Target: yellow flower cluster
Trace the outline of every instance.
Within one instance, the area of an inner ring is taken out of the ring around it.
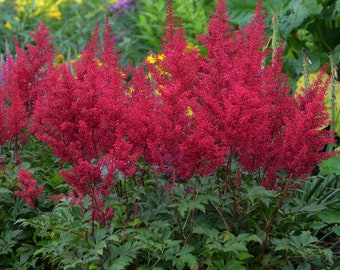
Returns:
[[[15,6],[18,13],[28,13],[30,17],[34,17],[42,15],[52,19],[61,20],[62,18],[62,14],[59,8],[59,5],[64,1],[62,0],[15,0]]]
[[[151,54],[147,56],[146,61],[150,63],[150,64],[154,64],[158,61],[163,61],[165,59],[165,55],[163,54],[153,55],[155,54]]]

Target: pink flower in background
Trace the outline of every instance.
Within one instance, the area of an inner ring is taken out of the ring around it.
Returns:
[[[136,4],[138,0],[119,0],[108,8],[112,12],[116,12],[121,15],[123,15],[131,9]]]

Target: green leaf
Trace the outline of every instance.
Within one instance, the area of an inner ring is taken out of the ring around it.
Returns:
[[[319,166],[321,173],[327,175],[333,173],[337,175],[340,175],[340,165],[339,167],[340,161],[340,155],[337,155],[327,160],[322,161],[320,165]]]
[[[336,232],[334,233],[338,236],[340,236],[340,226],[335,226],[332,228],[333,232]]]
[[[287,38],[290,34],[292,30],[298,28],[303,22],[310,14],[308,8],[301,4],[301,0],[295,0],[290,2],[290,4],[287,10],[286,16],[280,18],[279,28],[281,33],[282,33],[283,38]]]
[[[227,262],[224,269],[242,270],[246,269],[246,267],[242,265],[244,264],[242,263],[244,262],[235,260],[231,260]]]
[[[294,0],[290,2],[285,14],[279,20],[279,28],[283,38],[287,38],[291,33],[294,30],[301,26],[308,17],[312,15],[316,15],[320,14],[323,8],[322,5],[317,3],[317,0]]]
[[[340,13],[340,1],[337,1],[335,6],[335,10]]]
[[[279,251],[283,250],[290,251],[294,253],[298,253],[302,254],[306,252],[308,252],[309,247],[315,247],[312,245],[318,241],[317,237],[312,236],[310,231],[302,231],[300,235],[294,235],[294,232],[293,232],[285,238],[281,239],[272,239],[273,244],[275,245],[275,249]]]
[[[275,192],[271,190],[267,190],[261,186],[252,186],[248,188],[247,189],[247,193],[248,191],[247,198],[249,199],[252,204],[254,204],[256,200],[260,200],[261,201],[268,207],[270,203],[272,198],[275,196]]]
[[[208,236],[209,238],[216,239],[217,241],[219,232],[215,229],[211,229],[204,227],[196,226],[198,227],[195,227],[193,232],[197,234],[200,234]]]
[[[302,0],[303,5],[307,7],[308,7],[310,14],[318,15],[319,14],[322,12],[323,8],[322,4],[320,4],[319,5],[318,0]]]
[[[250,18],[253,17],[254,13],[254,9],[256,8],[256,1],[252,0],[242,0],[244,1],[236,0],[229,0],[227,4],[227,8],[229,9],[229,11],[231,23],[239,25],[244,25],[250,22]]]
[[[329,224],[340,223],[340,212],[337,210],[330,210],[330,209],[319,213],[318,216],[322,221],[327,223]]]
[[[10,190],[5,188],[0,187],[0,194],[9,193],[14,193]]]
[[[89,267],[89,270],[95,270],[99,269],[99,267],[93,264],[92,263]]]

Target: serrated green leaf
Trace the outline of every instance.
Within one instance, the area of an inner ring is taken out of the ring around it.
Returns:
[[[245,243],[254,242],[262,243],[262,241],[259,236],[255,234],[250,234],[242,233],[238,235],[237,238],[238,241],[241,241]]]
[[[195,227],[193,233],[205,235],[212,239],[216,239],[217,241],[219,233],[216,229],[211,229],[204,227]]]
[[[271,198],[273,198],[275,194],[275,192],[271,190],[267,190],[261,186],[252,186],[248,188],[247,189],[247,197],[253,205],[257,199],[261,201],[268,207],[271,201]]]

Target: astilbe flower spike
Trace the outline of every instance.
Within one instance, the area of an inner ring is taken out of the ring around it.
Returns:
[[[134,173],[134,163],[137,159],[138,153],[135,148],[127,139],[126,133],[129,102],[130,98],[127,94],[126,86],[123,82],[127,76],[124,70],[118,66],[119,54],[114,48],[114,41],[111,31],[111,27],[107,17],[102,44],[99,40],[99,27],[97,26],[85,50],[80,53],[80,58],[73,65],[72,71],[66,63],[48,69],[43,92],[37,102],[35,107],[31,129],[35,136],[50,146],[56,156],[60,157],[63,162],[69,162],[73,167],[70,172],[61,172],[74,190],[77,197],[83,197],[89,195],[93,203],[94,216],[107,211],[103,208],[103,197],[108,194],[110,189],[114,184],[114,172],[119,171],[128,176]],[[105,214],[108,218],[112,215]],[[105,176],[104,170],[108,172]]]
[[[11,86],[20,89],[20,95],[25,105],[26,112],[30,115],[32,114],[35,102],[39,94],[41,88],[39,87],[40,81],[44,79],[46,70],[53,65],[54,54],[55,47],[52,46],[52,42],[53,38],[45,25],[42,22],[37,30],[30,35],[34,40],[35,45],[30,44],[26,44],[27,50],[21,48],[17,40],[16,43],[16,52],[15,65],[13,68],[13,77],[11,78],[13,85]]]
[[[15,140],[17,142],[20,140],[25,140],[25,136],[21,132],[27,124],[27,115],[24,104],[21,98],[19,89],[15,87],[13,89],[11,86],[11,80],[13,75],[13,71],[15,64],[14,60],[11,55],[8,54],[6,58],[7,58],[5,63],[3,63],[2,69],[3,83],[0,87],[0,113],[1,117],[0,128],[0,144],[2,145],[9,141]]]
[[[208,28],[208,34],[203,35],[200,39],[208,50],[206,65],[203,71],[199,74],[201,78],[198,93],[200,106],[196,108],[198,126],[207,119],[213,124],[209,130],[211,135],[215,140],[215,146],[222,155],[220,159],[227,156],[227,166],[231,165],[229,161],[235,156],[243,170],[260,173],[261,183],[268,188],[277,188],[278,174],[282,168],[288,170],[290,177],[304,179],[310,172],[313,166],[323,158],[328,156],[318,153],[325,144],[333,142],[333,134],[328,131],[321,131],[321,127],[329,123],[323,100],[327,85],[319,84],[305,93],[309,96],[308,105],[302,109],[300,98],[295,99],[287,82],[287,76],[282,73],[282,49],[278,50],[269,64],[265,65],[265,60],[272,52],[263,48],[267,42],[265,34],[264,20],[260,0],[255,12],[255,16],[247,27],[232,30],[224,1],[220,0],[217,4],[216,13],[212,15]],[[310,90],[314,94],[308,94]],[[316,120],[312,117],[314,113]]]
[[[27,133],[22,130],[28,126],[29,121],[35,102],[40,90],[40,84],[44,79],[46,71],[52,64],[54,55],[53,52],[54,48],[51,43],[52,38],[49,36],[49,32],[45,25],[41,24],[39,28],[31,35],[34,40],[35,45],[27,44],[27,50],[22,49],[16,40],[16,56],[14,59],[10,54],[8,50],[6,60],[2,65],[1,70],[2,82],[0,86],[0,93],[1,129],[1,145],[10,140],[21,141],[25,141]]]
[[[15,195],[26,201],[29,206],[34,207],[35,207],[35,202],[37,198],[41,195],[43,188],[43,186],[37,186],[37,182],[32,176],[26,169],[21,168],[19,171],[18,176],[18,185],[20,189],[20,190],[15,191]]]
[[[175,17],[172,10],[172,3],[170,0],[167,11],[167,17],[165,34],[162,38],[164,42],[162,45],[163,50],[159,51],[155,61],[150,61],[150,57],[146,59],[145,63],[149,71],[150,80],[158,100],[152,119],[155,126],[152,132],[152,137],[148,142],[148,157],[151,163],[159,167],[159,171],[169,176],[173,182],[181,180],[188,179],[195,174],[201,174],[205,172],[206,154],[202,151],[209,148],[208,139],[201,137],[201,152],[190,149],[195,143],[189,136],[198,132],[195,123],[195,110],[191,110],[195,105],[195,88],[199,80],[198,72],[201,67],[202,59],[198,50],[189,46],[185,39],[184,29],[180,20]]]

